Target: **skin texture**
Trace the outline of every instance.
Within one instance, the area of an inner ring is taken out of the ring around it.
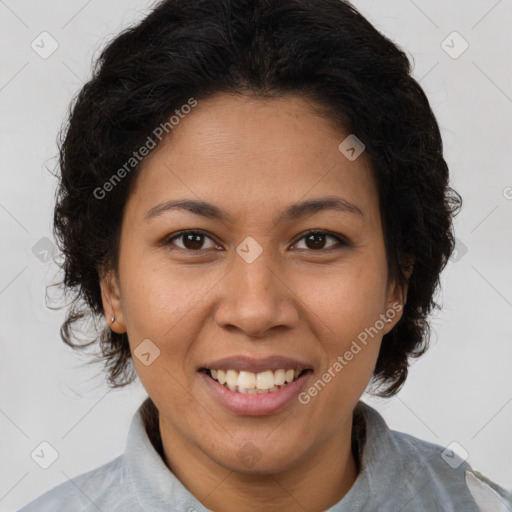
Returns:
[[[200,102],[147,158],[124,211],[118,270],[102,272],[102,294],[107,319],[116,314],[113,330],[128,333],[132,353],[142,340],[149,339],[160,349],[160,356],[148,367],[133,357],[138,376],[160,412],[160,426],[167,465],[191,492],[207,507],[216,511],[322,511],[339,501],[349,491],[359,471],[350,447],[353,409],[366,387],[374,369],[383,335],[392,329],[401,316],[399,312],[306,406],[295,400],[279,413],[255,417],[233,414],[214,399],[196,370],[207,361],[239,354],[259,358],[274,354],[308,361],[313,370],[308,387],[344,354],[358,335],[398,303],[403,306],[406,292],[389,282],[377,191],[364,153],[351,162],[337,148],[348,134],[320,115],[310,102],[295,96],[266,100],[223,94]],[[276,222],[277,216],[293,202],[336,196],[356,204],[365,215],[326,209],[291,221]],[[170,210],[145,221],[148,211],[162,202],[186,198],[211,202],[232,216],[231,222],[209,219],[184,211]],[[260,257],[248,264],[235,250],[249,235],[263,248]],[[304,235],[315,229],[329,230],[348,239],[350,245],[340,245],[330,237],[309,244]],[[166,239],[183,229],[202,229],[210,234],[194,245],[182,237],[165,244]],[[250,469],[236,454],[250,441],[261,457]]]

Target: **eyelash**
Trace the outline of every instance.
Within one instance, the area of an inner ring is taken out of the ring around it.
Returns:
[[[334,239],[338,242],[337,246],[335,245],[326,249],[301,249],[311,253],[329,253],[333,250],[348,246],[350,245],[346,239],[340,235],[324,230],[311,230],[302,234],[302,236],[292,245],[295,245],[312,234],[321,234]],[[206,232],[197,228],[196,230],[184,230],[176,233],[167,238],[164,243],[165,246],[172,245],[173,241],[179,239],[188,234],[199,234],[211,239],[215,243],[212,237]],[[207,249],[192,250],[185,248],[177,247],[178,250],[194,253],[199,253]]]

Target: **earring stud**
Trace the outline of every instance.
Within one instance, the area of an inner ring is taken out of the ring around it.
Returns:
[[[113,325],[114,321],[115,323],[116,317],[114,314],[111,318],[111,322]]]

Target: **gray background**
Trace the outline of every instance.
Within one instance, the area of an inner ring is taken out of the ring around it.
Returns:
[[[89,77],[92,62],[106,42],[122,29],[143,16],[153,2],[117,0],[28,1],[0,0],[1,67],[0,88],[1,167],[0,214],[2,258],[0,268],[0,511],[12,511],[57,484],[104,463],[122,453],[131,416],[146,395],[139,383],[119,391],[108,390],[99,367],[88,366],[58,338],[63,311],[51,311],[44,306],[44,287],[56,279],[56,266],[52,263],[51,220],[55,182],[48,170],[55,168],[56,145],[55,138],[73,95]],[[441,126],[453,186],[463,195],[464,206],[456,222],[457,252],[444,271],[439,302],[444,308],[431,319],[434,329],[431,350],[412,366],[408,382],[398,396],[388,400],[364,398],[381,412],[391,427],[444,446],[456,441],[455,450],[489,478],[512,489],[512,342],[512,229],[512,175],[510,171],[512,119],[511,29],[512,0],[440,1],[413,0],[355,1],[355,5],[382,31],[406,50],[414,62],[414,74],[426,91]],[[47,470],[38,466],[30,455],[45,440],[57,450],[59,457]],[[44,59],[40,54],[51,49],[52,40],[41,32],[47,31],[59,47]]]

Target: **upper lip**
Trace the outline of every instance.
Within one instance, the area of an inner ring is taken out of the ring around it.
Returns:
[[[269,356],[262,358],[253,358],[241,355],[238,355],[207,362],[200,368],[211,369],[233,369],[239,371],[249,371],[255,373],[266,371],[266,370],[291,369],[302,371],[302,370],[311,369],[311,365],[304,361],[287,357],[277,356]]]

